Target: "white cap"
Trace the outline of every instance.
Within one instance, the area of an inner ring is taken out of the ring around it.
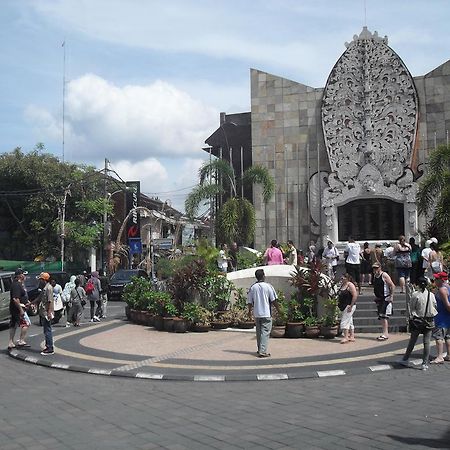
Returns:
[[[429,239],[431,240],[430,241],[434,243],[435,244],[439,243],[438,242],[437,238],[433,237]]]
[[[430,240],[428,240],[425,242],[425,246],[428,247],[429,247],[432,241]]]

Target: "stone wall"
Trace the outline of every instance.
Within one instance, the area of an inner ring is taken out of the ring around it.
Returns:
[[[330,171],[324,144],[321,126],[320,111],[323,89],[317,89],[280,77],[252,69],[251,74],[251,107],[253,164],[259,164],[268,168],[275,179],[276,193],[268,204],[264,206],[260,188],[255,186],[254,201],[256,212],[256,227],[255,248],[264,249],[272,238],[284,242],[291,238],[299,248],[306,248],[309,240],[317,238],[311,230],[307,191],[309,178],[317,171],[318,165],[317,151],[319,147],[320,170]]]

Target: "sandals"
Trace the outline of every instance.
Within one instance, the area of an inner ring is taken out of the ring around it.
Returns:
[[[437,358],[435,359],[431,361],[430,360],[430,364],[434,364],[432,365],[439,364],[444,364],[445,359],[444,361],[444,359],[440,360],[438,360]]]
[[[30,348],[31,346],[31,345],[25,342],[22,343],[18,342],[17,342],[16,346],[20,348]]]
[[[349,339],[345,339],[345,338],[341,340],[340,343],[342,344],[346,344],[350,342],[350,341]]]
[[[385,341],[389,339],[387,336],[381,335],[377,338],[377,341]]]
[[[450,360],[450,356],[445,356],[444,359],[444,361],[449,362]]]

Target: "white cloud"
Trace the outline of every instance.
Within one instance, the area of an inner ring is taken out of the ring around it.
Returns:
[[[136,161],[123,160],[115,161],[113,165],[114,169],[123,179],[128,181],[137,180],[141,180],[141,191],[145,192],[153,190],[158,190],[168,182],[169,178],[167,170],[160,161],[154,158],[149,158],[144,160]]]
[[[195,99],[185,92],[164,81],[159,80],[144,86],[134,85],[118,86],[96,75],[88,74],[70,82],[67,87],[66,106],[66,147],[77,159],[92,162],[100,160],[105,156],[110,159],[119,159],[139,160],[154,156],[174,157],[196,155],[204,144],[205,138],[210,135],[217,125],[218,111]],[[40,132],[43,142],[61,135],[61,128],[57,119],[47,111],[31,104],[26,111],[26,117]]]

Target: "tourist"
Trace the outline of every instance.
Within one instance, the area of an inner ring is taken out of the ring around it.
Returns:
[[[257,352],[257,356],[262,358],[271,356],[268,352],[268,343],[272,325],[272,318],[271,307],[272,305],[278,310],[277,296],[275,290],[271,284],[265,282],[265,274],[263,269],[258,269],[255,273],[256,281],[249,289],[247,301],[249,316],[253,311],[253,317],[255,318],[256,328]]]
[[[390,242],[386,242],[385,245],[385,249],[383,253],[383,262],[382,266],[391,278],[393,280],[394,280],[395,274],[395,257],[394,248],[391,244]]]
[[[80,322],[82,315],[84,306],[86,303],[86,294],[83,288],[80,284],[80,280],[76,278],[74,286],[70,293],[70,298],[72,303],[71,314],[71,320],[76,328],[77,327],[80,326]]]
[[[327,246],[323,249],[322,257],[325,261],[327,265],[327,273],[330,278],[334,279],[336,273],[336,269],[338,262],[339,256],[339,252],[331,240],[327,240]]]
[[[427,279],[423,277],[419,277],[418,284],[420,289],[412,294],[409,306],[409,319],[411,336],[405,353],[400,363],[409,367],[409,358],[417,341],[419,335],[423,333],[423,339],[422,370],[427,370],[429,361],[430,349],[430,343],[432,331],[433,318],[437,315],[436,304],[436,300],[434,294],[428,291],[427,286]],[[414,323],[414,319],[422,319],[422,318],[427,320],[430,326],[424,327],[422,323],[416,324]]]
[[[349,273],[354,281],[357,283],[358,289],[358,293],[361,294],[362,292],[361,288],[360,273],[360,251],[361,253],[360,245],[356,242],[351,235],[348,239],[348,243],[345,251],[346,257],[346,265],[347,273]]]
[[[412,265],[410,275],[410,281],[417,286],[419,278],[422,276],[421,269],[421,252],[419,246],[415,243],[415,239],[416,238],[412,237],[408,240],[411,247],[411,261]]]
[[[314,242],[315,241],[310,241],[310,244],[308,248],[308,253],[307,255],[308,261],[306,262],[310,263],[315,261],[316,257],[316,246]]]
[[[431,272],[431,268],[429,262],[429,257],[431,252],[430,243],[431,245],[431,240],[427,240],[425,243],[425,247],[423,249],[421,253],[422,261],[423,276],[427,276],[430,280],[432,275],[430,272]]]
[[[292,240],[288,240],[288,253],[286,262],[290,265],[296,265],[297,263],[297,251]]]
[[[266,250],[264,254],[264,260],[266,265],[275,265],[284,264],[284,262],[283,255],[281,251],[278,247],[278,243],[276,239],[272,240],[270,245]]]
[[[227,273],[228,269],[228,267],[227,244],[222,244],[217,257],[217,264],[219,271],[223,273]]]
[[[378,263],[382,266],[383,258],[383,253],[382,246],[381,242],[377,242],[371,252],[370,261],[371,266],[373,266],[373,264]],[[373,269],[371,273],[373,274]]]
[[[230,247],[229,254],[229,261],[228,259],[229,265],[229,271],[237,271],[238,269],[238,256],[237,256],[239,251],[238,246],[236,242],[232,242]]]
[[[430,363],[435,364],[440,364],[446,361],[450,361],[450,287],[448,283],[448,274],[445,272],[441,272],[433,275],[436,288],[435,293],[437,304],[437,315],[435,318],[435,324],[436,328],[433,331],[433,337],[436,341],[437,353],[437,357]],[[445,341],[447,354],[444,358],[444,340]]]
[[[26,342],[26,334],[30,323],[28,318],[27,322],[26,307],[29,304],[26,291],[24,287],[24,281],[28,272],[27,272],[20,268],[18,268],[15,272],[14,280],[11,285],[10,292],[10,297],[9,310],[11,315],[9,325],[9,334],[8,351],[16,347],[16,343],[14,341],[17,328],[20,327],[20,332],[19,339],[17,343],[17,347],[30,347]]]
[[[39,315],[42,322],[45,339],[45,348],[40,354],[44,356],[54,354],[52,320],[54,318],[53,295],[53,288],[50,282],[50,275],[46,272],[42,272],[39,276],[39,278],[42,282],[42,289],[38,297],[39,305]]]
[[[370,262],[372,250],[369,246],[368,242],[363,243],[363,249],[361,253],[361,279],[362,283],[367,282],[369,285],[372,284],[372,271],[371,262]]]
[[[431,241],[430,246],[431,251],[429,255],[429,265],[433,274],[442,272],[443,270],[443,265],[444,261],[442,252],[439,250],[438,245]]]
[[[67,283],[65,284],[62,295],[63,302],[65,306],[66,320],[66,327],[70,326],[72,314],[71,313],[72,302],[71,301],[70,294],[75,285],[76,276],[72,275]]]
[[[401,293],[405,293],[405,285],[407,280],[409,280],[410,270],[412,265],[411,258],[411,248],[410,244],[405,241],[405,236],[401,235],[399,238],[399,242],[394,246],[395,262],[395,266],[397,271],[398,277]]]
[[[103,270],[104,269],[99,269],[98,271],[101,288],[100,294],[101,306],[102,304],[100,318],[106,318],[107,310],[108,297],[107,295],[109,287],[109,281]]]
[[[62,287],[58,284],[54,278],[50,278],[50,283],[53,288],[53,301],[54,317],[52,320],[52,324],[58,324],[64,312],[64,304],[62,298]]]
[[[93,271],[84,289],[86,293],[90,304],[90,322],[100,322],[100,317],[102,314],[102,305],[100,297],[101,286],[97,271]]]
[[[341,344],[344,344],[355,341],[355,337],[353,320],[353,316],[356,309],[356,303],[358,296],[352,277],[347,273],[342,276],[342,282],[338,294],[338,306],[343,315],[341,315],[340,328],[344,334]]]
[[[378,318],[381,322],[382,326],[382,334],[376,339],[380,341],[386,341],[389,337],[388,322],[389,318],[392,314],[393,308],[393,298],[395,286],[391,278],[387,273],[383,271],[379,263],[375,263],[372,267],[374,271],[373,278],[373,284],[375,300],[377,307]]]

